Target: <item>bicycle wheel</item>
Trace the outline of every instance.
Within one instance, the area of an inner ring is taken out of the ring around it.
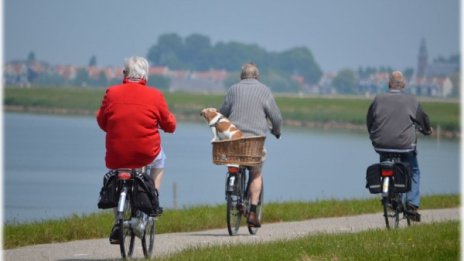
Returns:
[[[243,184],[242,180],[244,176],[242,173],[237,173],[236,179],[234,183],[234,187],[233,191],[226,192],[227,208],[227,226],[230,237],[236,235],[239,229],[242,215],[243,215],[243,208],[242,204],[243,200]]]
[[[154,248],[155,232],[155,225],[156,221],[154,218],[150,217],[147,222],[145,229],[144,235],[142,238],[142,248],[145,258],[149,258],[152,256]]]
[[[122,213],[118,213],[118,222],[120,230],[120,250],[122,258],[124,259],[127,257],[132,257],[133,251],[134,250],[135,234],[130,225],[130,220],[133,215],[132,211],[129,197],[127,197],[124,204],[124,210]]]
[[[393,196],[389,193],[389,197],[384,197],[383,196],[382,201],[384,212],[384,216],[386,224],[386,227],[389,229],[394,228],[398,228],[399,224],[399,211],[397,202],[397,197]]]
[[[262,183],[261,191],[260,193],[259,200],[256,211],[257,216],[260,223],[261,223],[263,215],[263,200],[264,184]],[[248,226],[248,229],[250,234],[255,235],[257,232],[259,228],[255,227]]]

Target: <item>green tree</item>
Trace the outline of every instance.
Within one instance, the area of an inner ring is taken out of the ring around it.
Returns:
[[[260,81],[266,84],[274,92],[288,93],[297,92],[300,90],[299,86],[295,81],[291,80],[289,76],[285,74],[281,71],[273,70],[269,70],[266,74],[262,75]]]
[[[147,57],[152,64],[166,66],[174,70],[186,70],[202,71],[210,69],[223,69],[230,72],[238,71],[244,63],[253,62],[259,66],[262,75],[267,73],[271,75],[276,75],[282,76],[287,85],[286,89],[294,88],[292,81],[288,81],[290,75],[298,74],[304,77],[305,81],[312,84],[318,83],[322,74],[322,72],[315,60],[310,50],[304,47],[297,47],[281,53],[273,52],[269,52],[255,44],[244,44],[236,42],[219,42],[212,46],[209,37],[198,34],[193,34],[187,37],[184,42],[178,35],[172,33],[162,35],[158,38],[158,42],[149,49]]]
[[[100,72],[97,79],[93,81],[94,84],[92,85],[103,87],[108,85],[108,80],[106,74],[105,75],[104,71],[100,71]]]
[[[403,74],[406,80],[409,81],[411,80],[414,73],[414,69],[410,67],[409,67],[405,69],[404,68]]]
[[[337,93],[346,94],[351,94],[355,93],[356,81],[356,77],[354,72],[350,69],[343,69],[339,71],[337,75],[333,80],[332,84],[334,88],[339,92]]]
[[[155,65],[167,66],[172,69],[184,69],[188,66],[182,63],[180,55],[184,52],[184,45],[182,40],[175,32],[170,34],[165,34],[160,36],[157,44],[152,46],[149,50],[147,55],[147,59]]]
[[[209,38],[205,36],[198,34],[192,34],[185,39],[184,50],[182,58],[186,63],[190,64],[188,69],[203,71],[210,69],[210,64],[209,62],[211,54],[211,42]]]
[[[77,71],[76,76],[73,82],[74,85],[84,87],[88,86],[91,82],[88,72],[86,68],[79,68]]]
[[[305,81],[309,83],[314,84],[318,83],[323,72],[315,61],[311,52],[307,48],[303,47],[297,47],[284,52],[279,55],[277,63],[279,68],[284,71],[291,75],[295,73],[300,75],[304,77]]]
[[[170,84],[170,79],[164,76],[158,75],[150,75],[148,79],[148,83],[146,83],[150,86],[153,86],[161,90],[169,90]]]

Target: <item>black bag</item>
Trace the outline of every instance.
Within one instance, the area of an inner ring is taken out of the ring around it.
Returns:
[[[116,207],[118,204],[118,197],[116,172],[112,171],[111,171],[107,173],[106,173],[103,180],[103,185],[100,191],[100,194],[98,204],[97,204],[99,209],[104,209]]]
[[[145,174],[140,174],[135,177],[134,181],[133,196],[133,206],[138,209],[139,209],[145,213],[150,216],[156,216],[156,211],[159,206],[159,195],[157,189],[155,188],[153,179],[149,175]]]
[[[411,176],[410,172],[411,172],[409,164],[404,162],[398,162],[393,165],[394,178],[394,185],[396,192],[401,193],[405,193],[410,191],[411,189]]]
[[[377,163],[368,167],[366,171],[366,188],[368,188],[370,193],[375,194],[381,193],[382,192],[381,179],[381,170],[380,165],[381,164]]]

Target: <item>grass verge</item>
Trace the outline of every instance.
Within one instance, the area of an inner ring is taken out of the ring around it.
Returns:
[[[328,124],[333,127],[339,125],[339,128],[348,128],[347,124],[355,125],[357,129],[365,131],[365,121],[367,111],[372,99],[359,96],[349,97],[328,97],[314,96],[308,97],[286,96],[276,96],[276,101],[281,111],[286,124],[298,126],[316,126]],[[93,114],[99,107],[105,91],[103,88],[44,88],[26,88],[6,87],[4,91],[4,104],[8,110],[45,113],[82,114]],[[170,108],[180,120],[202,121],[199,112],[206,107],[220,107],[224,98],[224,94],[203,94],[180,92],[164,93]],[[442,131],[457,133],[460,129],[460,121],[459,101],[439,100],[422,100],[421,103],[429,115],[433,129],[439,126]]]
[[[4,229],[4,249],[14,248],[29,245],[108,237],[113,223],[113,215],[111,209],[88,215],[77,215],[57,220],[51,220],[22,224],[5,224]],[[376,197],[371,199],[331,200],[324,200],[313,202],[271,202],[265,204],[264,223],[295,221],[324,217],[331,217],[355,215],[366,213],[375,213],[381,211],[380,200]],[[168,209],[159,220],[157,224],[157,233],[187,232],[226,227],[225,216],[225,204],[215,206],[196,206],[175,210]],[[448,208],[460,206],[460,195],[434,195],[421,197],[422,208],[427,209]]]
[[[270,243],[256,244],[246,244],[223,246],[217,246],[205,248],[192,248],[170,256],[156,259],[165,261],[174,260],[297,260],[305,261],[310,260],[459,260],[460,246],[459,239],[460,229],[458,220],[449,222],[426,224],[411,227],[407,229],[391,230],[373,230],[357,233],[323,234],[307,236],[300,239],[279,241]]]

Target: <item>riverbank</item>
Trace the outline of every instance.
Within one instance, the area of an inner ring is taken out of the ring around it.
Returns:
[[[344,130],[352,132],[356,132],[367,133],[366,126],[363,124],[357,124],[344,122],[330,121],[312,121],[289,119],[284,118],[284,125],[287,126],[301,128],[312,128],[324,130]],[[73,116],[94,116],[95,112],[94,110],[79,108],[68,108],[48,107],[17,105],[4,105],[4,111],[7,112],[41,114],[68,115]],[[433,127],[434,131],[431,136],[436,138],[455,139],[459,139],[461,136],[461,132],[454,130],[444,130],[437,126]],[[179,121],[194,122],[203,122],[203,119],[191,113],[175,113],[176,117]]]
[[[373,97],[351,96],[318,96],[276,95],[275,98],[284,118],[284,124],[288,126],[325,129],[335,129],[366,132],[365,124],[367,111]],[[100,105],[105,92],[104,88],[37,87],[31,88],[5,87],[4,92],[4,111],[13,112],[41,113],[67,115],[93,115]],[[422,106],[428,114],[434,131],[433,135],[445,138],[460,138],[461,134],[460,123],[460,100],[442,100],[419,97]],[[198,115],[202,109],[208,107],[220,107],[224,98],[224,94],[212,93],[203,94],[182,92],[170,92],[164,94],[170,109],[180,121],[199,122],[204,120]]]

